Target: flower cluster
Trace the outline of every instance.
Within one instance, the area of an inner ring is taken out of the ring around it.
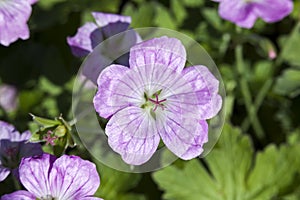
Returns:
[[[131,48],[129,61],[130,68],[119,65],[112,65],[103,70],[98,79],[98,91],[94,98],[94,107],[101,117],[110,118],[105,130],[108,137],[108,141],[113,150],[120,154],[126,163],[134,165],[140,165],[148,161],[155,152],[157,148],[161,138],[166,146],[176,155],[181,158],[186,160],[194,158],[200,155],[203,150],[203,145],[208,139],[208,125],[206,120],[215,116],[219,111],[223,102],[218,92],[219,86],[219,82],[209,70],[204,66],[193,66],[184,68],[186,60],[186,52],[184,47],[178,39],[172,38],[162,37],[152,39],[138,44]]]

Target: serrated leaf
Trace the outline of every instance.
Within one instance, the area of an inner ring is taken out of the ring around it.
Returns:
[[[268,146],[265,150],[259,153],[253,158],[253,148],[250,140],[248,136],[242,135],[240,130],[225,124],[223,133],[218,143],[215,148],[203,161],[208,165],[203,165],[196,159],[186,162],[183,168],[172,166],[166,168],[153,174],[154,179],[165,192],[163,198],[169,200],[200,200],[198,199],[229,200],[235,199],[242,200],[268,200],[285,193],[289,187],[300,163],[296,152],[300,150],[300,144],[291,146],[283,145],[279,148],[272,145]]]

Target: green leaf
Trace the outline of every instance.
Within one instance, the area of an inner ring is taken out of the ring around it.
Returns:
[[[99,174],[101,174],[101,185],[95,195],[104,199],[108,199],[115,200],[113,199],[124,200],[145,200],[145,197],[142,195],[135,194],[131,192],[127,192],[133,188],[139,183],[141,176],[140,174],[136,174],[121,172],[108,167],[102,164],[95,160],[94,162],[96,163]]]
[[[155,16],[155,8],[154,3],[150,3],[146,2],[137,8],[133,5],[129,3],[124,7],[124,11],[123,14],[126,15],[131,16],[132,18],[131,28],[132,27],[136,28],[143,27],[149,27],[154,25],[153,23],[153,19]]]
[[[300,67],[300,58],[299,54],[300,50],[300,23],[298,23],[291,34],[288,38],[283,45],[282,49],[281,58],[286,61],[290,63],[292,65],[296,65],[294,66]]]
[[[54,84],[46,78],[45,77],[41,77],[39,81],[39,82],[38,86],[40,91],[44,91],[44,92],[48,93],[53,96],[57,96],[57,95],[61,94],[62,90],[62,88]]]
[[[296,152],[300,150],[300,145],[281,145],[279,149],[273,145],[269,145],[264,151],[260,152],[256,155],[253,155],[253,149],[250,138],[246,135],[241,134],[240,129],[234,128],[229,125],[225,125],[222,135],[218,143],[211,153],[202,161],[207,164],[204,165],[196,159],[186,162],[183,167],[170,166],[153,174],[153,178],[164,191],[163,199],[172,200],[197,200],[201,199],[226,200],[238,199],[239,200],[268,200],[286,193],[291,185],[296,172],[300,165],[299,159]]]
[[[203,5],[205,1],[203,0],[182,0],[183,4],[186,6],[191,7],[195,7]]]
[[[274,88],[274,92],[281,95],[287,95],[291,97],[294,97],[300,94],[300,70],[294,69],[286,69],[283,73],[279,78],[277,78]]]
[[[155,26],[156,25],[160,27],[168,28],[172,29],[176,29],[177,24],[175,22],[174,17],[172,17],[168,9],[165,8],[165,7],[158,4],[156,7],[156,15],[154,19]]]
[[[42,92],[37,90],[29,91],[30,90],[25,90],[21,92],[19,96],[19,108],[22,113],[29,113],[32,109],[32,108],[40,103],[43,96]]]
[[[38,1],[38,5],[45,9],[49,9],[56,4],[59,3],[66,1],[67,0],[41,0],[43,1]]]
[[[223,29],[222,22],[221,18],[220,17],[218,14],[217,10],[214,8],[204,8],[202,11],[202,13],[204,17],[214,28],[218,30],[222,30]]]
[[[182,5],[182,1],[178,0],[174,0],[169,3],[171,3],[171,7],[173,15],[174,16],[176,20],[178,25],[181,25],[185,18],[187,17],[187,13],[184,6]]]
[[[51,120],[49,119],[36,116],[30,113],[31,116],[34,121],[40,125],[44,127],[42,128],[48,128],[56,126],[61,124],[61,122],[57,120]]]

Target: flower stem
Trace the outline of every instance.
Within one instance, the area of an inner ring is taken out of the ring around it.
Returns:
[[[273,74],[277,74],[276,73],[279,69],[283,61],[282,57],[283,51],[281,51],[281,52],[276,59],[276,60],[274,63],[274,69],[272,74],[271,75],[270,79],[267,80],[261,88],[255,100],[254,105],[254,106],[256,110],[255,112],[257,112],[262,104],[268,92],[272,87],[275,81],[274,77],[273,79]],[[248,130],[250,126],[250,122],[249,118],[247,118],[243,121],[242,125],[242,129],[245,131],[247,131]],[[300,20],[295,26],[292,32],[292,33],[298,30],[300,26]]]
[[[17,190],[21,190],[22,188],[18,179],[17,177],[16,179],[16,177],[12,175],[12,177],[15,189]]]
[[[249,118],[257,137],[260,139],[263,139],[265,135],[257,115],[257,111],[254,104],[253,105],[250,89],[247,81],[245,77],[245,69],[243,57],[243,52],[242,45],[240,44],[239,43],[235,49],[236,65],[238,73],[240,77],[239,79],[239,83],[241,88],[241,92],[243,96],[245,103],[245,105]]]

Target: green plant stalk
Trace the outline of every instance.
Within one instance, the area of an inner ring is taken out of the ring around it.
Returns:
[[[268,91],[270,91],[272,87],[275,80],[272,75],[271,79],[266,81],[260,90],[255,100],[254,104],[256,111],[254,112],[257,112],[261,106],[264,100],[267,95]],[[274,64],[274,70],[272,74],[275,74],[277,70],[278,70],[282,63],[282,51],[278,56]],[[246,132],[249,128],[250,126],[250,122],[249,118],[247,118],[243,121],[242,126],[242,130]],[[293,31],[291,32],[297,31],[300,26],[300,20],[295,26]]]
[[[245,77],[245,71],[243,56],[243,52],[242,45],[240,44],[239,43],[235,49],[235,51],[236,65],[238,73],[240,77],[239,79],[239,83],[241,88],[241,92],[245,102],[245,105],[249,118],[257,137],[260,139],[263,139],[265,135],[262,127],[258,118],[255,106],[252,101],[252,99],[250,89],[248,83]]]

